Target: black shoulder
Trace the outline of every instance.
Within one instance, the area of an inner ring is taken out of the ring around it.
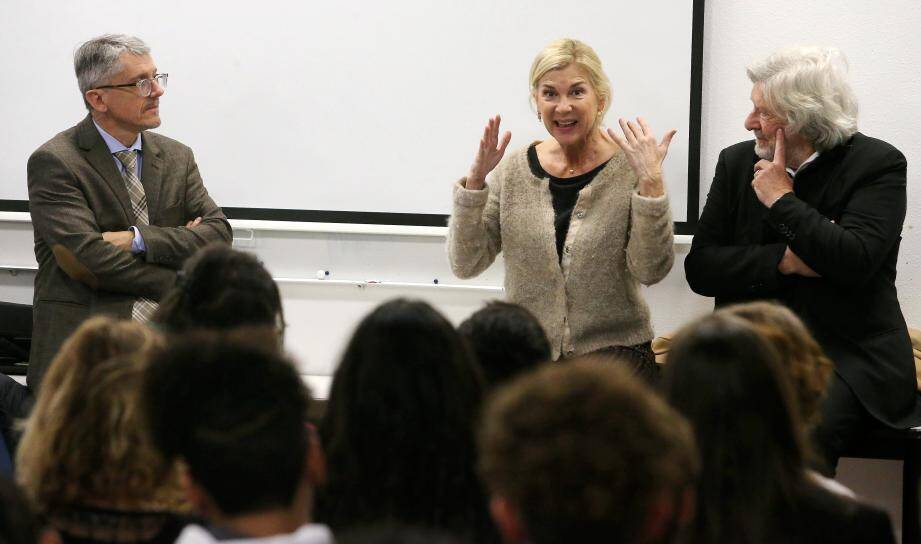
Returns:
[[[848,152],[872,162],[884,160],[892,161],[905,162],[904,154],[893,145],[885,141],[856,132],[843,146],[848,150]]]

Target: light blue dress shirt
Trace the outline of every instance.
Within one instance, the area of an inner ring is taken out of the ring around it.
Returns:
[[[107,132],[99,125],[94,121],[93,122],[104,141],[112,154],[112,157],[120,174],[124,175],[125,168],[119,159],[115,155],[116,152],[127,150],[137,150],[136,173],[139,180],[141,177],[143,157],[141,137],[139,133],[131,147],[127,147]],[[134,255],[146,252],[146,246],[140,232],[136,226],[131,226],[134,236],[132,243],[131,251]]]

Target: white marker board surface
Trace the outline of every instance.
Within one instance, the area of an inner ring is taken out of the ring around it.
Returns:
[[[216,201],[235,218],[443,225],[450,208],[450,185],[467,171],[487,117],[500,112],[515,148],[548,137],[529,102],[528,69],[538,50],[557,37],[577,37],[597,49],[613,85],[613,99],[606,125],[615,126],[618,117],[644,116],[660,136],[668,128],[679,129],[666,161],[666,178],[676,223],[696,222],[699,148],[700,65],[693,60],[702,29],[702,0],[652,0],[643,2],[584,0],[567,4],[542,0],[409,0],[340,2],[211,0],[113,4],[101,1],[5,0],[0,25],[0,70],[4,91],[0,114],[7,127],[0,135],[0,209],[25,209],[25,160],[42,142],[79,121],[85,112],[72,69],[72,52],[80,42],[106,32],[124,32],[141,37],[150,45],[159,70],[170,74],[168,91],[161,101],[162,132],[193,148],[206,184]]]

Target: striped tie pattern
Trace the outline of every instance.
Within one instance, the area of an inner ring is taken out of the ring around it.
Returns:
[[[129,195],[135,219],[137,225],[149,225],[149,220],[146,194],[140,180],[137,175],[137,150],[124,150],[113,153],[123,166],[122,176],[125,182]],[[132,309],[132,319],[143,323],[149,320],[157,308],[157,302],[141,297],[135,300]]]

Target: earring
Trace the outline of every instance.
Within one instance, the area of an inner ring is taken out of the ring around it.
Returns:
[[[538,112],[537,115],[538,120],[541,121],[542,121],[542,116],[540,112]]]

